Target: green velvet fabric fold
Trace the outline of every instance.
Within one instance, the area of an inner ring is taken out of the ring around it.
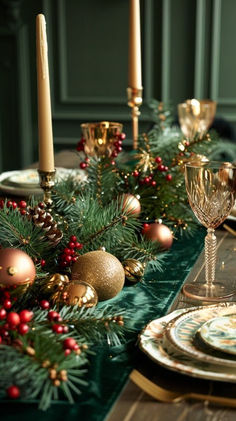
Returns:
[[[168,310],[181,288],[184,281],[200,253],[203,247],[205,230],[199,229],[193,238],[183,238],[175,242],[171,250],[167,253],[163,273],[156,273],[150,270],[146,273],[145,282],[125,287],[119,295],[108,302],[98,304],[102,307],[108,304],[113,304],[117,307],[129,309],[130,321],[133,331],[127,335],[126,342],[118,347],[96,346],[96,354],[91,359],[86,378],[89,383],[88,387],[84,387],[80,396],[76,399],[76,403],[72,405],[64,401],[55,402],[45,413],[37,409],[37,402],[1,400],[1,418],[10,421],[16,421],[19,416],[25,421],[65,421],[76,421],[80,420],[101,421],[105,419],[124,386],[135,363],[137,349],[136,345],[138,334],[150,320],[163,316]]]

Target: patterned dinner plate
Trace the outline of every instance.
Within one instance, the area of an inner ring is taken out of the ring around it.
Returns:
[[[170,322],[166,330],[166,338],[178,351],[189,356],[190,358],[205,362],[222,366],[236,367],[236,358],[229,358],[220,357],[212,352],[208,353],[198,348],[195,336],[202,326],[205,323],[214,318],[235,314],[236,312],[236,303],[221,303],[215,305],[199,307],[186,313],[180,315]]]
[[[164,337],[166,326],[178,316],[186,314],[190,310],[188,309],[180,309],[161,318],[154,320],[147,325],[140,335],[139,342],[140,349],[150,358],[157,363],[166,368],[189,376],[212,380],[232,382],[236,382],[236,368],[232,367],[220,366],[214,365],[206,362],[195,360],[187,355],[180,352],[170,344],[166,342]],[[196,308],[189,309],[192,310],[196,310]]]
[[[236,356],[236,314],[226,315],[228,316],[217,317],[203,324],[199,332],[201,339],[209,346],[217,350],[232,354]]]

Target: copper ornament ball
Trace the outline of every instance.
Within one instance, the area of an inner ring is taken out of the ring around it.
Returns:
[[[0,250],[0,284],[7,286],[20,285],[29,284],[33,283],[35,278],[36,274],[35,266],[33,260],[23,251],[19,249],[13,248],[6,248]]]
[[[173,240],[173,236],[171,231],[166,225],[158,223],[152,223],[146,228],[145,229],[143,233],[145,237],[149,240],[154,241],[158,241],[163,249],[168,249],[172,246]]]
[[[92,307],[96,305],[98,301],[98,298],[96,290],[94,289],[92,285],[90,285],[86,282],[80,281],[72,281],[66,289],[65,293],[66,297],[65,301],[67,305],[76,305],[79,307],[84,307],[88,308]]]
[[[125,279],[125,276],[123,266],[117,258],[111,254],[100,250],[89,252],[79,257],[72,267],[72,272],[71,276],[72,280],[81,281],[86,282],[94,287],[98,295],[99,301],[110,299],[117,295],[123,287]]]
[[[125,194],[123,198],[123,203],[122,210],[132,215],[139,215],[141,211],[141,206],[139,200],[134,196],[130,194]]]

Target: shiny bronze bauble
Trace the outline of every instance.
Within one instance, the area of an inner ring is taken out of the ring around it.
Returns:
[[[0,250],[0,284],[6,286],[20,285],[29,284],[33,283],[35,278],[36,274],[35,266],[32,259],[23,251],[19,249],[13,248],[6,248]]]
[[[130,282],[135,283],[139,282],[144,274],[144,264],[139,261],[135,259],[133,259],[129,258],[131,259],[126,259],[123,263],[123,265],[125,273],[125,279]]]
[[[72,268],[72,280],[81,281],[86,282],[94,287],[98,295],[99,301],[107,300],[117,295],[123,287],[125,278],[123,266],[116,257],[111,254],[100,250],[90,252],[78,257]]]
[[[92,286],[85,282],[79,281],[73,281],[67,286],[63,295],[65,304],[70,305],[76,305],[79,307],[85,307],[87,308],[92,307],[96,305],[98,301],[98,297],[96,292],[94,288]]]
[[[130,194],[125,194],[123,198],[123,202],[122,209],[124,211],[128,214],[133,215],[139,215],[141,211],[141,206],[139,200],[134,196]]]
[[[148,225],[143,232],[143,235],[149,240],[153,241],[157,241],[160,245],[162,249],[169,249],[171,246],[173,242],[173,236],[171,231],[166,225],[159,223],[153,223]]]

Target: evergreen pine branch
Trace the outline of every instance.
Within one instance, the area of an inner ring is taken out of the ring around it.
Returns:
[[[73,308],[65,306],[61,309],[60,314],[67,323],[73,325],[76,333],[86,341],[92,342],[94,343],[106,341],[109,345],[120,345],[124,338],[125,332],[129,330],[128,323],[128,315],[121,309],[117,310],[109,306],[102,309],[98,307],[89,308],[87,309],[83,308],[79,309],[76,307]]]
[[[26,216],[22,216],[18,210],[7,209],[6,204],[0,211],[0,242],[3,247],[13,247],[20,248],[27,253],[33,258],[37,258],[41,256],[41,253],[45,252],[49,252],[52,246],[48,243],[43,235],[41,228],[35,226]]]

